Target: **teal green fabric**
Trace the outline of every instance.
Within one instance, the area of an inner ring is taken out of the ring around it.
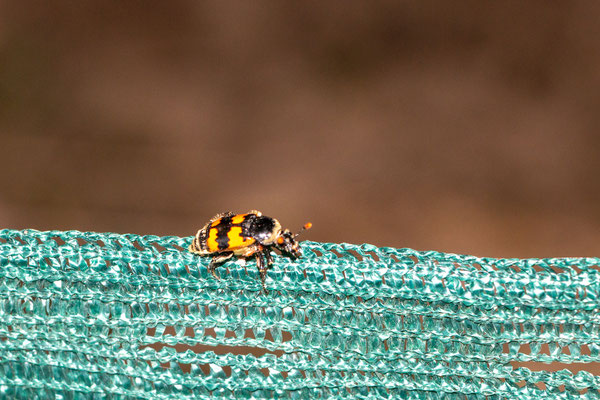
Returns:
[[[584,370],[574,374],[565,369],[553,372],[544,369],[545,363],[597,363],[600,358],[600,260],[596,258],[530,259],[496,259],[360,245],[302,242],[304,256],[296,261],[277,255],[265,281],[270,293],[264,294],[254,261],[231,260],[218,269],[219,281],[207,272],[208,259],[187,252],[192,237],[164,237],[66,231],[4,230],[0,232],[0,398],[96,398],[184,399],[191,398],[347,398],[376,399],[384,397],[412,399],[600,399],[600,378]],[[527,361],[538,362],[536,371],[515,364]]]

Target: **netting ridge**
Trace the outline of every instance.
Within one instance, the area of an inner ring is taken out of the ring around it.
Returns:
[[[502,270],[493,277],[481,276],[482,271],[463,271],[444,258],[444,263],[430,264],[432,255],[454,259],[460,256],[425,251],[422,262],[411,260],[406,264],[401,264],[390,258],[385,261],[358,261],[353,257],[340,257],[330,251],[327,256],[310,254],[316,244],[320,253],[331,245],[305,242],[307,251],[305,265],[317,258],[323,275],[305,272],[307,280],[297,289],[337,294],[363,296],[379,296],[411,298],[427,301],[438,301],[455,302],[471,305],[488,306],[493,299],[505,300],[501,305],[512,307],[517,304],[537,307],[579,309],[594,309],[600,291],[600,277],[596,269],[581,270],[575,275],[571,273],[552,279],[545,275],[532,279],[534,275],[513,271],[510,280]],[[150,240],[133,235],[123,237],[107,236],[118,243],[100,251],[95,244],[91,250],[84,245],[78,254],[87,256],[89,260],[99,256],[118,270],[123,263],[131,263],[133,267],[124,266],[115,277],[108,268],[96,265],[82,273],[81,281],[88,282],[92,280],[103,281],[108,278],[138,280],[161,286],[163,279],[174,280],[173,285],[187,285],[193,290],[204,289],[199,282],[210,285],[215,283],[208,280],[198,280],[208,276],[204,268],[167,270],[163,268],[156,274],[141,274],[139,269],[134,269],[136,263],[152,262],[159,265],[184,263],[202,268],[207,260],[201,260],[183,250],[190,239],[184,240],[172,238],[166,239],[172,247],[160,251],[151,245],[159,242],[156,236],[149,236]],[[19,246],[27,255],[56,256],[38,243]],[[559,263],[564,268],[571,259],[549,259],[545,260],[522,260],[518,267],[524,270],[526,265],[547,265],[551,262]],[[245,282],[228,284],[232,289],[244,289],[249,284],[256,284],[254,277],[250,277],[238,269],[239,278],[247,278]],[[281,258],[280,262],[288,276],[302,273],[297,265]],[[430,292],[421,280],[426,277],[433,280],[438,279],[444,291]],[[465,298],[462,284],[476,282],[480,287],[473,297]],[[461,257],[479,265],[487,265],[491,259]],[[278,288],[290,290],[285,279],[274,279],[274,283]],[[335,245],[356,252],[363,246]],[[146,257],[134,256],[136,247],[131,243],[137,243],[143,250],[137,250]],[[548,295],[531,296],[527,291],[542,291]],[[591,265],[594,259],[588,258],[581,265]],[[360,285],[367,280],[375,281],[375,285]],[[56,278],[61,278],[62,270],[56,269]],[[404,248],[412,256],[419,253]],[[561,296],[553,296],[547,292],[559,292]],[[505,296],[499,296],[499,291],[506,291]],[[390,265],[403,267],[391,270]],[[104,238],[105,247],[111,242]],[[516,260],[511,260],[510,265],[515,266]],[[384,275],[386,284],[380,284]],[[336,256],[339,264],[333,264]],[[273,271],[271,275],[283,274]],[[68,253],[59,256],[68,258]],[[536,280],[543,277],[542,283]],[[153,254],[148,248],[155,249]],[[341,278],[337,272],[343,273]]]

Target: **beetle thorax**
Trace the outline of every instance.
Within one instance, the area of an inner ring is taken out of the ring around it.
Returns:
[[[281,226],[279,222],[275,219],[269,217],[263,216],[257,216],[251,223],[248,229],[251,236],[255,239],[260,243],[264,245],[269,245],[273,244],[279,235],[281,230]]]

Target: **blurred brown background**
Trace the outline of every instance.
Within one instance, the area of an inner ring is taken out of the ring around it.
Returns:
[[[304,238],[320,241],[362,243],[503,257],[600,255],[600,162],[597,156],[600,143],[600,2],[516,1],[492,3],[476,1],[288,2],[202,2],[166,1],[0,2],[0,226],[9,228],[70,229],[190,236],[216,212],[260,209],[294,231],[309,219],[315,226]]]

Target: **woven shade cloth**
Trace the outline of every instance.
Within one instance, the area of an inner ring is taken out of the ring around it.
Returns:
[[[600,399],[600,378],[588,372],[544,371],[542,363],[593,363],[600,359],[600,259],[594,258],[528,259],[496,259],[360,245],[302,242],[303,257],[295,261],[277,254],[265,282],[269,292],[263,293],[255,261],[231,260],[219,268],[220,281],[211,276],[206,268],[210,260],[187,252],[192,238],[146,236],[70,231],[1,230],[0,235],[0,398],[129,398],[150,399],[225,398],[347,398],[376,399],[388,397],[410,399]],[[537,361],[542,370],[529,370],[521,362]]]

